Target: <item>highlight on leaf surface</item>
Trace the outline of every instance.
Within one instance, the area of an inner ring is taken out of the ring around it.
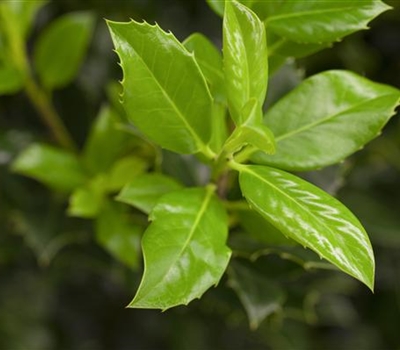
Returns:
[[[269,165],[288,170],[303,171],[318,169],[341,161],[364,146],[368,142],[378,136],[384,126],[394,114],[394,110],[400,104],[400,90],[387,85],[376,83],[349,71],[333,70],[314,75],[302,82],[298,87],[282,98],[268,110],[264,117],[265,122],[274,134],[277,145],[277,150],[274,156],[259,152],[253,155],[252,159],[255,163]]]
[[[310,248],[345,272],[364,283],[372,290],[374,285],[374,274],[375,266],[372,248],[366,232],[356,217],[339,201],[315,186],[293,175],[280,170],[268,167],[255,165],[242,165],[235,163],[231,166],[240,172],[239,180],[242,193],[252,208],[260,214],[273,225],[277,227],[282,233],[306,247]]]
[[[251,98],[255,98],[261,107],[264,103],[268,82],[268,57],[265,26],[253,12],[245,6],[235,1],[226,2],[223,24],[223,64],[225,76],[225,81],[228,98],[228,103],[231,116],[236,125],[240,125],[244,122],[240,113],[245,105]]]

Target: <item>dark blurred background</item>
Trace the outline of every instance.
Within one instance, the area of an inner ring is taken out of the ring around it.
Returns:
[[[360,218],[369,233],[375,251],[377,267],[375,294],[371,293],[365,286],[339,272],[322,270],[303,271],[276,256],[263,257],[256,262],[266,270],[273,266],[276,279],[296,271],[296,279],[287,278],[287,301],[282,312],[270,317],[255,331],[250,331],[245,311],[224,278],[218,288],[208,291],[202,299],[166,312],[125,309],[138,285],[141,273],[132,271],[117,262],[95,243],[90,222],[65,216],[65,203],[41,184],[8,172],[8,166],[17,153],[34,140],[46,140],[47,131],[38,120],[31,105],[23,94],[0,97],[0,349],[9,350],[30,349],[118,350],[131,349],[340,349],[358,350],[400,349],[400,119],[394,116],[380,137],[342,164],[304,176],[337,195]],[[76,81],[53,95],[55,104],[77,142],[82,146],[92,122],[107,97],[107,84],[122,77],[104,19],[126,21],[130,18],[158,23],[163,29],[172,31],[181,41],[194,31],[205,33],[220,47],[221,43],[221,19],[201,0],[53,0],[40,12],[28,44],[31,48],[39,32],[56,17],[69,12],[87,10],[96,14],[97,24],[88,55]],[[352,70],[373,80],[400,87],[400,1],[385,1],[395,8],[372,21],[370,30],[351,35],[331,48],[287,65],[271,79],[270,92],[271,102],[298,83],[301,78],[324,70],[342,68]]]

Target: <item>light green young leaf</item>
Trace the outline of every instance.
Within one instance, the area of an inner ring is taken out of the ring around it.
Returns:
[[[343,71],[327,71],[314,76],[306,80],[290,93],[275,104],[265,115],[265,122],[274,133],[277,144],[277,152],[272,156],[260,153],[255,154],[252,159],[257,163],[270,165],[289,170],[303,171],[316,169],[339,162],[359,149],[368,142],[378,136],[384,125],[388,122],[400,100],[400,91],[392,87],[372,82],[351,72]]]
[[[262,215],[265,219],[278,228],[282,233],[303,245],[313,250],[321,256],[345,272],[364,283],[372,290],[374,286],[374,272],[375,268],[373,252],[366,232],[355,216],[340,202],[315,186],[293,175],[277,169],[262,166],[242,165],[235,163],[231,165],[240,172],[240,186],[243,194],[252,208]]]
[[[183,187],[179,183],[172,178],[162,174],[154,173],[144,174],[138,177],[124,187],[116,198],[116,200],[126,203],[133,206],[147,214],[149,214],[156,204],[159,199],[165,194],[181,189]]]
[[[108,203],[97,218],[96,223],[96,239],[98,243],[120,261],[130,267],[135,269],[138,268],[139,263],[138,258],[140,250],[140,239],[143,228],[130,222],[129,217],[120,207],[114,204]]]
[[[285,299],[285,294],[283,288],[271,279],[267,279],[258,272],[250,268],[239,263],[235,263],[230,265],[228,272],[229,279],[228,284],[235,290],[245,309],[249,320],[251,330],[256,330],[262,321],[268,316],[281,309],[283,303]]]
[[[241,114],[242,124],[236,127],[234,131],[226,142],[224,147],[227,153],[233,153],[239,150],[246,145],[251,145],[260,150],[269,154],[275,153],[275,143],[274,136],[268,127],[263,124],[262,119],[262,110],[257,100],[253,98],[243,107]]]
[[[23,151],[12,164],[12,170],[16,172],[35,179],[56,190],[68,192],[83,184],[86,180],[86,176],[81,166],[79,161],[75,155],[66,151],[50,146],[42,144],[33,144]]]
[[[260,106],[263,105],[267,89],[268,77],[268,55],[265,28],[263,24],[253,12],[236,1],[226,3],[223,27],[223,50],[224,56],[223,61],[225,76],[226,87],[228,96],[229,108],[233,119],[236,124],[240,125],[244,122],[240,113],[245,104],[252,98],[256,98]]]
[[[367,25],[370,21],[383,12],[391,8],[379,0],[369,0],[327,1],[323,0],[307,1],[296,0],[282,2],[281,6],[277,7],[274,13],[267,17],[264,22],[268,31],[272,31],[280,36],[289,40],[301,43],[328,43],[336,41],[343,37],[352,33],[363,29],[367,29]]]
[[[195,58],[210,87],[211,92],[214,98],[214,102],[212,110],[212,137],[209,144],[211,149],[217,153],[219,152],[227,137],[226,118],[226,95],[223,68],[222,56],[219,50],[204,36],[198,33],[195,33],[186,39],[183,43],[187,50],[194,53]]]
[[[217,14],[222,17],[224,15],[225,3],[226,2],[232,0],[206,0],[211,9]],[[260,0],[238,0],[238,2],[243,4],[249,8],[251,8],[253,7],[253,3],[258,3],[256,2]]]
[[[118,116],[113,110],[108,107],[103,107],[95,121],[92,125],[87,141],[86,141],[82,157],[84,165],[94,174],[108,171],[117,158],[118,158],[131,148],[132,148],[132,136],[125,132],[117,129],[117,127],[119,120]]]
[[[128,183],[132,181],[140,175],[144,173],[148,166],[148,164],[141,158],[134,156],[128,156],[118,160],[113,166],[110,171],[108,175],[108,182],[107,186],[108,190],[113,191],[119,190]]]
[[[94,26],[94,15],[84,12],[77,13],[69,13],[58,19],[49,25],[39,38],[34,51],[34,65],[36,70],[43,85],[49,90],[63,87],[72,81],[75,77],[84,59]]]
[[[145,266],[144,275],[138,291],[134,299],[128,307],[143,308],[158,308],[164,310],[180,304],[187,304],[194,299],[199,297],[211,286],[217,284],[225,270],[230,259],[231,251],[226,245],[228,230],[227,215],[222,205],[213,194],[214,189],[210,187],[185,189],[164,195],[153,210],[150,217],[152,222],[143,237],[142,244]]]
[[[194,33],[186,39],[183,43],[187,50],[194,53],[194,56],[201,70],[210,86],[210,89],[215,99],[219,102],[224,102],[226,98],[223,69],[222,56],[220,52],[210,40],[201,34],[197,33]]]
[[[67,210],[68,214],[71,216],[86,218],[94,218],[98,216],[102,209],[106,199],[106,195],[108,188],[108,183],[106,175],[98,175],[83,186],[76,189],[71,195],[69,199],[69,206]]]
[[[128,116],[145,135],[161,146],[179,153],[191,153],[202,152],[210,157],[210,151],[206,145],[211,137],[211,117],[212,99],[204,77],[192,54],[188,52],[171,33],[167,33],[157,26],[132,21],[128,23],[107,22],[118,54],[120,58],[124,74],[123,84],[124,88],[123,102]]]
[[[4,15],[9,19],[9,23],[13,23],[13,30],[18,32],[20,37],[24,39],[28,36],[36,15],[40,8],[44,6],[48,1],[46,0],[36,0],[34,1],[3,1],[0,5],[0,12],[4,12]]]

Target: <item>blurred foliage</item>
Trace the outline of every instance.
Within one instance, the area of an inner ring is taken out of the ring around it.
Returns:
[[[0,97],[0,349],[116,349],[339,349],[399,349],[400,301],[400,172],[400,119],[395,117],[385,129],[383,135],[342,164],[321,171],[304,174],[308,179],[339,197],[364,223],[371,238],[377,260],[376,289],[373,295],[364,286],[339,272],[315,268],[314,259],[310,252],[266,250],[256,256],[246,252],[245,236],[239,230],[232,235],[230,245],[240,244],[244,251],[236,260],[245,268],[249,257],[256,259],[257,274],[266,280],[279,281],[285,288],[285,308],[275,308],[257,330],[251,331],[244,310],[232,288],[234,274],[230,274],[199,301],[166,312],[125,309],[139,282],[140,272],[134,272],[97,245],[92,222],[65,216],[66,204],[62,194],[55,194],[35,181],[11,173],[8,166],[18,153],[33,141],[50,141],[48,131],[37,121],[36,113],[23,93]],[[28,43],[30,51],[39,31],[54,19],[72,11],[90,10],[96,17],[96,26],[88,55],[77,79],[65,87],[53,92],[55,105],[78,144],[82,147],[94,120],[104,101],[116,101],[114,89],[106,87],[121,76],[103,18],[122,20],[145,18],[173,31],[182,40],[194,31],[200,31],[215,40],[220,37],[221,20],[201,0],[148,0],[104,1],[53,0],[40,11]],[[275,89],[269,92],[269,104],[295,86],[301,78],[327,69],[348,68],[376,81],[400,87],[400,6],[398,1],[386,1],[395,8],[372,22],[371,30],[352,35],[333,47],[295,63],[291,62],[273,76]],[[163,166],[165,172],[174,175],[186,184],[202,183],[202,168],[189,157],[177,159],[165,151]]]

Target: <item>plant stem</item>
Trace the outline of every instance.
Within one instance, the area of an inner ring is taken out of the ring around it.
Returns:
[[[45,93],[38,85],[30,75],[26,80],[25,89],[26,93],[32,103],[38,112],[38,115],[42,121],[48,128],[51,132],[59,144],[66,149],[76,151],[77,148],[74,142],[64,124],[61,118],[56,111],[53,105]]]
[[[250,145],[246,147],[242,150],[243,151],[238,152],[234,157],[235,162],[240,163],[242,163],[248,160],[251,155],[257,150],[254,146],[250,146]]]
[[[28,57],[23,36],[13,21],[14,17],[12,13],[8,7],[3,4],[0,7],[0,18],[3,31],[6,35],[9,48],[9,54],[13,59],[15,66],[25,78],[25,90],[30,100],[38,112],[39,117],[52,133],[54,137],[61,146],[70,150],[76,150],[77,148],[72,138],[66,128],[62,120],[47,95],[39,85],[35,81],[30,68]]]

